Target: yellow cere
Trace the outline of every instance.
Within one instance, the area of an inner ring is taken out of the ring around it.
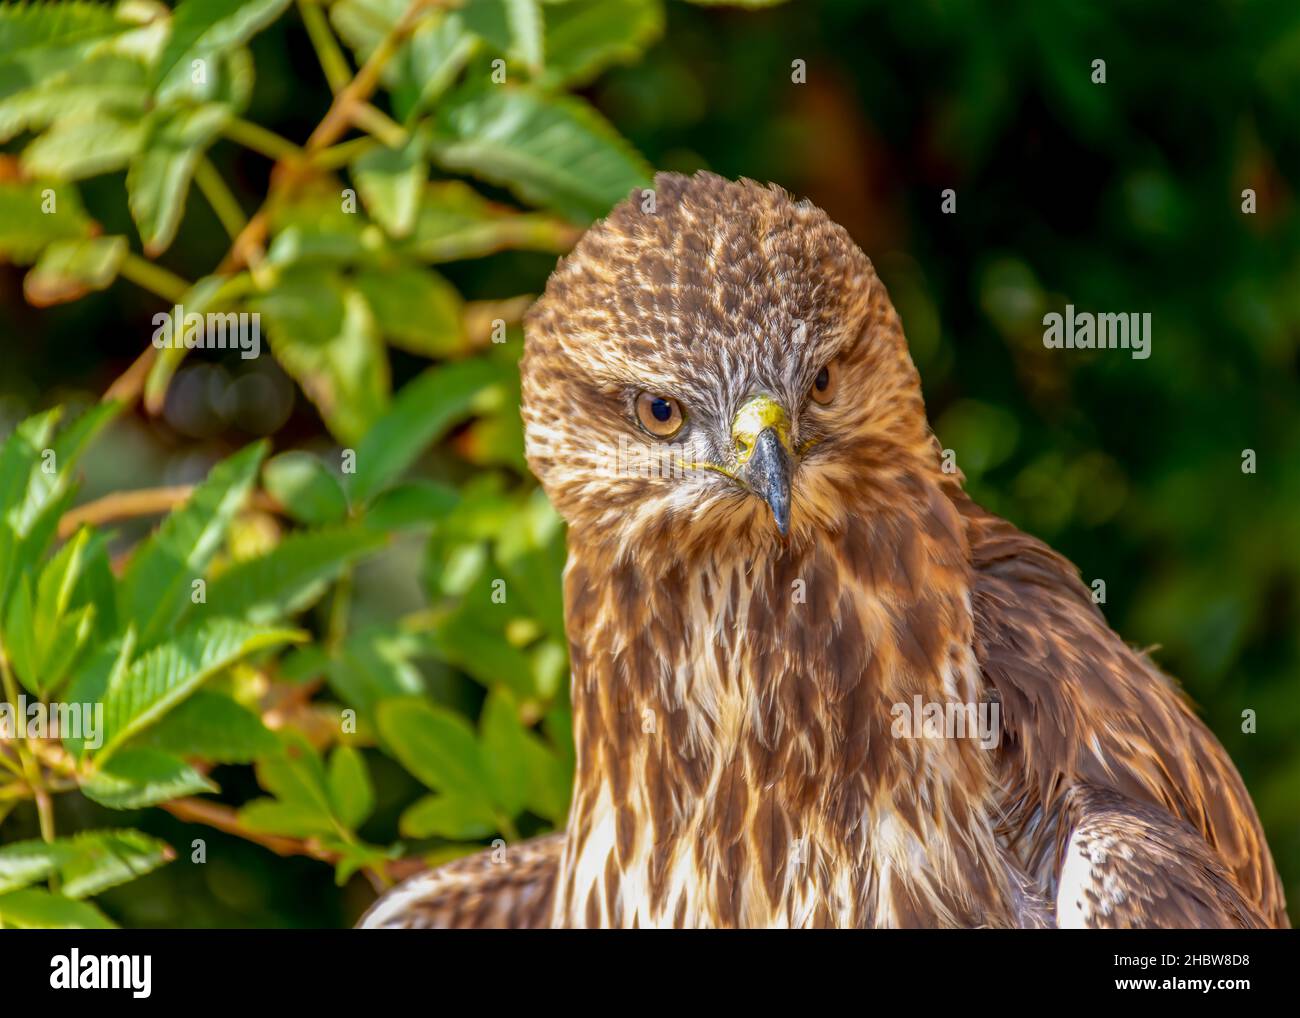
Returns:
[[[742,405],[733,421],[731,432],[739,464],[744,464],[752,454],[758,437],[766,428],[774,429],[783,447],[790,451],[790,420],[783,406],[770,396],[760,395],[752,398]]]
[[[776,430],[779,439],[787,451],[791,449],[789,418],[781,404],[769,396],[761,395],[752,398],[742,405],[733,421],[731,432],[733,441],[738,453],[736,466],[743,466],[751,456],[758,437],[764,429],[771,427]],[[734,478],[739,475],[728,466],[701,461],[687,461],[679,458],[676,465],[687,470],[709,470]],[[817,442],[813,438],[799,450],[801,454]]]

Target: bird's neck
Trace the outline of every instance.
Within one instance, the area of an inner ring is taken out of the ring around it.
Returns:
[[[574,925],[933,925],[971,923],[979,909],[994,909],[1007,894],[1004,875],[995,871],[991,812],[992,762],[979,740],[911,722],[910,713],[935,703],[941,718],[955,716],[945,705],[980,705],[964,534],[958,513],[937,488],[924,511],[849,515],[842,528],[758,559],[725,557],[612,563],[573,537],[565,588],[573,655],[573,696],[577,770],[567,846],[556,894],[556,921]],[[972,875],[983,888],[972,888],[954,875]]]

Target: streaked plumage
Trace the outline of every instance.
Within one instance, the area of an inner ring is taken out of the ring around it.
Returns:
[[[529,462],[570,529],[565,603],[572,658],[577,777],[566,835],[530,851],[528,869],[463,863],[405,885],[368,915],[366,925],[757,926],[1285,926],[1281,887],[1250,799],[1230,760],[1169,679],[1110,630],[1069,562],[967,499],[958,473],[945,473],[898,317],[866,256],[819,210],[776,189],[702,174],[658,176],[653,212],[636,195],[594,228],[560,264],[530,316],[522,382]],[[1002,737],[994,749],[967,738],[894,738],[893,707],[917,698],[930,704],[998,704]],[[677,401],[687,422],[667,446],[636,423],[639,393]],[[824,405],[808,397],[833,363],[835,393]],[[635,445],[674,469],[648,471],[625,454]],[[550,915],[509,902],[547,894]]]

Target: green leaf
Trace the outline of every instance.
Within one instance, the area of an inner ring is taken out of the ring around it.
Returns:
[[[348,511],[347,499],[339,480],[318,457],[302,451],[290,451],[276,456],[269,460],[263,468],[263,483],[266,489],[298,523],[310,525],[322,525],[341,522],[346,518]]]
[[[328,662],[327,673],[330,685],[341,699],[368,716],[377,700],[422,692],[425,687],[420,671],[412,660],[424,650],[421,641],[413,635],[385,627],[371,627],[348,636],[340,655]]]
[[[363,295],[337,273],[322,268],[302,267],[286,271],[272,288],[256,300],[256,307],[264,316],[271,345],[280,364],[298,382],[320,412],[331,432],[342,442],[355,445],[387,407],[390,383],[388,363],[373,311]]]
[[[532,87],[499,85],[463,89],[448,98],[439,109],[429,150],[437,163],[454,172],[472,174],[506,187],[527,202],[551,208],[583,225],[606,213],[635,188],[648,187],[652,171],[641,156],[591,106],[578,98],[549,95]]]
[[[292,647],[278,659],[278,677],[287,683],[300,683],[318,678],[325,673],[331,656],[321,644],[309,644]]]
[[[493,790],[494,801],[510,816],[518,814],[525,805],[529,783],[530,760],[527,743],[528,733],[519,718],[517,703],[504,689],[498,688],[489,692],[480,720],[482,751]]]
[[[157,531],[137,548],[120,584],[119,605],[122,620],[136,623],[141,646],[150,647],[190,609],[191,583],[201,577],[224,539],[230,523],[245,502],[266,449],[265,442],[255,443],[216,465],[183,506],[171,512]]]
[[[71,838],[72,856],[61,868],[60,892],[70,898],[79,899],[98,894],[110,888],[130,881],[151,872],[174,858],[174,851],[165,842],[130,829],[82,832]]]
[[[479,37],[469,30],[461,13],[450,11],[427,19],[418,27],[394,64],[397,98],[408,120],[433,107],[453,84],[480,47]]]
[[[0,8],[0,96],[5,96],[48,80],[85,62],[114,39],[135,27],[127,21],[116,18],[111,6],[82,2],[65,2],[56,4],[8,4]]]
[[[156,721],[196,690],[205,680],[236,661],[260,649],[301,639],[303,635],[293,630],[263,628],[232,620],[219,618],[206,621],[147,652],[122,673],[113,673],[104,695],[104,744],[97,757],[102,761],[124,742]]]
[[[333,26],[343,40],[355,51],[359,62],[363,62],[387,34],[394,28],[406,9],[406,0],[336,0],[330,6],[329,13]]]
[[[82,528],[45,565],[38,580],[35,606],[42,623],[52,623],[65,614],[68,609],[81,569],[81,560],[91,536],[89,529]]]
[[[359,231],[337,229],[328,223],[304,224],[294,223],[275,233],[266,258],[266,264],[288,270],[313,267],[331,268],[362,263],[372,258],[376,252],[368,243],[369,236]]]
[[[255,767],[260,785],[275,797],[271,800],[256,800],[241,811],[241,818],[258,829],[299,837],[338,832],[339,826],[336,820],[329,781],[325,767],[315,749],[300,735],[288,734],[280,752],[260,759]]]
[[[546,701],[554,700],[567,686],[570,672],[566,637],[543,639],[529,651],[532,661],[532,677],[537,696]]]
[[[406,809],[399,819],[399,831],[403,837],[422,839],[436,836],[460,840],[485,838],[497,829],[497,822],[491,809],[482,800],[446,794],[425,796]]]
[[[275,752],[280,744],[273,733],[265,727],[258,716],[225,694],[200,689],[134,740],[128,749],[135,747],[149,748],[185,757],[195,757],[211,762],[225,764],[251,763],[255,758]]]
[[[436,181],[426,187],[413,232],[404,247],[423,261],[442,262],[480,257],[504,250],[531,250],[562,254],[574,244],[578,234],[575,228],[564,220],[541,213],[520,213],[504,205],[488,201],[462,181]]]
[[[34,262],[46,247],[55,241],[81,239],[91,235],[92,224],[83,209],[75,186],[51,181],[24,181],[0,180],[0,258],[19,264]]]
[[[527,769],[526,796],[525,807],[533,813],[557,825],[562,825],[567,814],[571,797],[572,769],[549,747],[540,739],[529,733],[524,743],[524,752]]]
[[[451,512],[459,501],[459,495],[454,487],[431,481],[413,481],[397,485],[384,491],[371,501],[363,520],[365,526],[381,531],[399,530],[410,527],[431,526]]]
[[[428,166],[421,153],[421,142],[414,137],[403,150],[376,148],[364,153],[352,163],[350,172],[358,192],[372,218],[393,237],[403,237],[409,234],[415,223],[420,199],[428,173]]]
[[[30,675],[43,697],[57,689],[94,632],[96,606],[90,602],[73,609],[73,598],[82,575],[82,563],[91,540],[91,531],[83,527],[44,565],[37,585],[33,617],[30,621],[31,652],[35,655],[26,666],[32,668]],[[29,598],[25,576],[10,607],[10,615]]]
[[[354,283],[374,311],[380,331],[394,344],[410,352],[433,358],[444,358],[465,352],[466,345],[462,321],[462,302],[456,289],[434,270],[412,265],[385,269],[361,269],[354,275]]]
[[[34,177],[49,177],[66,181],[74,181],[124,169],[146,141],[147,120],[130,120],[96,111],[86,116],[61,119],[29,144],[22,153],[21,161],[25,173]]]
[[[163,96],[185,89],[191,76],[195,59],[213,62],[215,56],[239,47],[281,15],[290,0],[182,0],[173,14],[171,35],[155,69],[158,95]]]
[[[145,137],[140,150],[131,160],[126,180],[130,210],[139,231],[146,255],[155,257],[167,249],[174,238],[184,211],[186,195],[198,158],[217,136],[230,116],[230,108],[223,104],[209,103],[193,108],[166,108],[152,111],[146,124]]]
[[[102,534],[92,532],[83,556],[83,566],[73,594],[73,603],[79,605],[94,605],[94,639],[97,644],[109,640],[119,629],[117,621],[116,584],[108,552],[108,539]]]
[[[664,31],[664,14],[662,0],[571,0],[565,3],[547,7],[545,14],[545,37],[546,69],[540,80],[549,86],[575,87],[587,84],[610,65],[635,61]]]
[[[518,515],[516,524],[502,531],[497,544],[497,557],[507,575],[510,589],[519,594],[528,605],[534,617],[545,625],[550,634],[562,640],[566,639],[563,605],[562,575],[567,555],[562,521],[540,488],[535,488],[529,495]]]
[[[109,402],[92,407],[52,438],[53,427],[61,412],[56,408],[22,422],[0,449],[0,619],[14,581],[21,572],[34,570],[55,534],[57,524],[72,497],[74,467],[93,437],[120,409],[120,404]]]
[[[270,210],[271,242],[265,262],[284,271],[297,266],[323,268],[357,264],[373,258],[383,249],[383,234],[354,211],[344,211],[345,201],[336,183],[331,186],[327,178],[312,177],[305,180]]]
[[[54,447],[60,472],[67,472],[74,466],[103,428],[121,413],[125,405],[117,401],[104,401],[91,406],[60,430],[55,438]]]
[[[346,828],[353,831],[368,818],[374,808],[374,792],[364,759],[359,751],[349,746],[338,746],[330,757],[328,779],[330,798],[334,813]]]
[[[287,803],[268,798],[260,798],[252,801],[239,810],[240,823],[252,831],[289,837],[306,838],[335,832],[336,826],[328,814],[301,803]]]
[[[39,660],[35,674],[40,695],[47,696],[61,685],[63,680],[89,642],[93,631],[94,605],[86,605],[57,619],[45,621],[38,620],[36,626],[40,644],[38,649]]]
[[[330,837],[323,839],[323,843],[339,855],[335,868],[335,881],[337,886],[343,886],[354,873],[365,867],[382,867],[385,863],[401,857],[401,845],[395,845],[386,849],[375,846],[350,842],[337,838]]]
[[[0,893],[11,891],[45,879],[60,868],[73,853],[72,847],[65,839],[49,843],[37,840],[29,840],[0,846]]]
[[[126,748],[115,754],[112,759],[101,764],[80,783],[81,790],[86,797],[106,807],[116,809],[137,809],[200,792],[218,792],[216,786],[183,760],[158,750],[146,748]]]
[[[392,409],[374,424],[357,448],[356,473],[351,476],[350,492],[354,503],[363,503],[407,469],[426,447],[460,419],[472,413],[490,387],[501,378],[501,368],[484,360],[473,360],[430,368],[409,383],[394,400]]]
[[[280,752],[260,760],[257,766],[258,779],[263,788],[280,799],[290,802],[310,803],[329,816],[331,808],[325,767],[318,753],[304,737],[294,732],[284,734]]]
[[[121,235],[80,240],[54,242],[45,249],[34,268],[24,278],[24,295],[31,305],[41,307],[76,300],[92,291],[105,289],[113,282],[128,251],[127,239]]]
[[[0,513],[17,524],[24,509],[24,500],[28,500],[30,490],[37,482],[34,472],[39,468],[42,451],[47,448],[56,423],[62,411],[56,408],[29,417],[19,424],[0,447]]]
[[[24,132],[38,133],[54,125],[69,121],[89,122],[97,118],[126,125],[143,117],[149,95],[147,84],[148,69],[142,54],[124,54],[104,53],[0,98],[0,142],[7,141]]]
[[[470,0],[461,10],[461,16],[467,28],[482,38],[494,49],[525,65],[534,73],[540,72],[543,61],[543,43],[542,16],[537,0]]]
[[[96,907],[84,902],[36,888],[27,888],[0,895],[0,924],[23,929],[108,929],[116,927]]]
[[[19,579],[8,606],[5,629],[5,648],[17,677],[27,691],[35,695],[40,694],[40,655],[36,643],[34,606],[29,576],[23,575]]]
[[[208,586],[206,610],[216,614],[257,623],[269,623],[300,611],[318,599],[331,581],[336,579],[347,565],[385,545],[387,535],[369,530],[336,528],[322,531],[293,533],[264,555],[234,563]]]
[[[480,467],[503,466],[510,468],[520,475],[528,474],[522,423],[517,410],[518,404],[511,405],[507,403],[501,412],[489,414],[471,424],[459,437],[455,450],[466,462]]]
[[[479,37],[465,26],[463,16],[458,12],[432,10],[384,67],[382,79],[393,95],[394,107],[400,117],[409,120],[423,110],[430,108],[455,80],[481,44]],[[366,60],[407,9],[407,0],[338,0],[330,5],[331,21],[341,37],[355,52],[359,64]]]
[[[63,695],[67,703],[96,704],[102,702],[109,688],[124,681],[135,646],[135,627],[128,627],[124,635],[97,648],[76,672]],[[94,733],[94,740],[79,736],[63,735],[64,746],[76,759],[81,759],[86,749],[96,749],[102,746],[104,733],[100,730]],[[83,737],[93,734],[83,731]]]
[[[431,789],[484,802],[493,801],[491,781],[475,734],[463,717],[445,708],[435,706],[423,698],[407,697],[382,701],[377,710],[378,727],[387,747],[406,769]]]
[[[527,654],[507,641],[504,634],[504,623],[508,619],[506,606],[490,605],[485,583],[476,587],[456,610],[440,622],[429,637],[431,649],[439,659],[457,667],[486,686],[505,685],[521,697],[535,696],[539,692],[534,688],[532,662]],[[487,611],[485,604],[497,614],[484,617]]]
[[[2,503],[6,508],[4,518],[17,537],[24,537],[33,531],[42,513],[51,503],[65,478],[57,469],[57,451],[51,446],[50,435],[53,425],[61,415],[61,407],[29,419],[20,424],[6,444],[4,455],[6,459],[4,487],[14,492],[11,496],[6,490]],[[39,553],[22,564],[30,566],[39,558]],[[54,463],[49,457],[54,451]]]

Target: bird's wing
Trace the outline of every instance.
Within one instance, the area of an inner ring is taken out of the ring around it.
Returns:
[[[1282,886],[1249,795],[1229,757],[1168,677],[1110,630],[1075,568],[1068,561],[954,490],[949,494],[964,516],[973,567],[972,605],[976,629],[976,651],[982,671],[1001,704],[1003,771],[1009,806],[1008,836],[1038,872],[1055,871],[1070,831],[1066,818],[1066,792],[1079,783],[1109,789],[1139,803],[1160,808],[1198,833],[1217,855],[1242,895],[1273,926],[1287,926]]]
[[[1139,803],[1110,791],[1085,785],[1074,788],[1069,795],[1075,820],[1067,845],[1056,898],[1056,921],[1059,928],[1124,929],[1155,928],[1263,928],[1268,925],[1257,909],[1245,900],[1223,864],[1199,833],[1161,808]]]
[[[559,832],[501,850],[491,849],[460,859],[404,881],[377,900],[357,924],[357,928],[512,929],[532,929],[550,927],[554,885],[565,837]]]

